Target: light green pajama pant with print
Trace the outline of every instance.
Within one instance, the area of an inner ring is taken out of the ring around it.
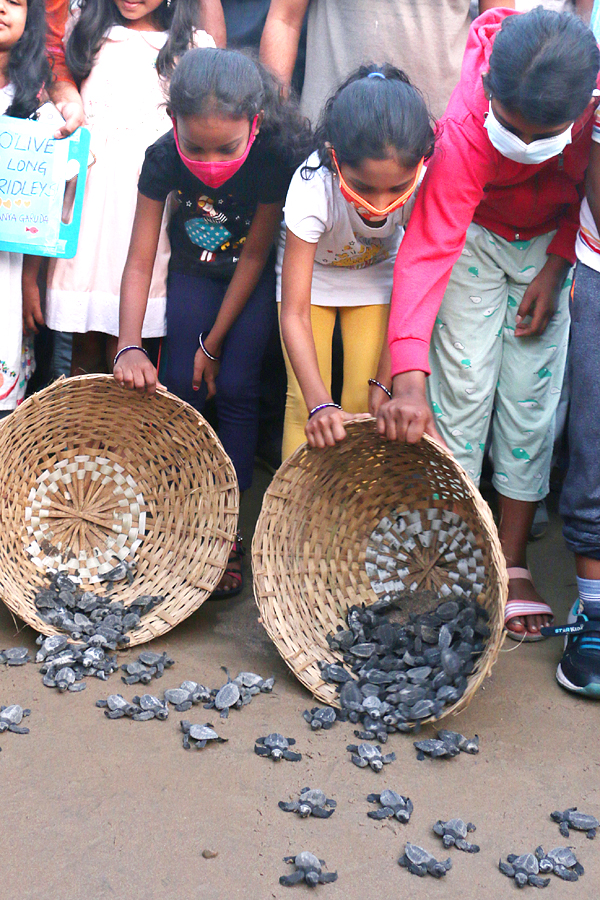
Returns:
[[[476,484],[479,480],[488,431],[492,428],[493,483],[498,492],[509,498],[537,502],[548,494],[556,408],[561,394],[569,331],[569,294],[573,273],[566,278],[556,310],[543,335],[532,337],[515,337],[516,314],[527,287],[547,260],[546,250],[555,232],[526,241],[510,242],[472,222],[468,230],[465,248],[454,266],[433,330],[430,354],[429,398],[438,428],[452,452]]]

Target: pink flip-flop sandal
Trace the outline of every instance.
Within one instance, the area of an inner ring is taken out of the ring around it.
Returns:
[[[505,629],[508,637],[518,642],[536,642],[544,639],[543,635],[538,632],[517,632],[508,628],[508,622],[516,617],[538,615],[548,615],[554,619],[553,611],[547,603],[539,601],[526,601],[517,599],[506,602],[504,621]],[[532,577],[528,569],[520,567],[511,567],[507,569],[509,579],[521,578],[532,582]]]

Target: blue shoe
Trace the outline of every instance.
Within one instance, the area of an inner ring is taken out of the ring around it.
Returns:
[[[590,620],[580,609],[580,601],[577,600],[569,613],[568,624],[563,632],[556,628],[553,633],[565,633],[565,650],[556,671],[556,679],[562,687],[574,693],[600,700],[600,620]]]

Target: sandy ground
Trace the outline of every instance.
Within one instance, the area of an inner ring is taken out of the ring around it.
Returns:
[[[149,689],[156,694],[189,678],[215,687],[223,681],[222,665],[276,676],[275,690],[223,721],[198,706],[183,716],[197,722],[212,721],[230,742],[201,751],[183,752],[177,712],[165,722],[108,721],[94,703],[112,692],[137,693],[114,676],[106,683],[89,678],[85,692],[61,695],[43,687],[37,665],[0,670],[0,701],[31,707],[30,736],[1,735],[0,900],[160,900],[173,897],[182,900],[267,900],[306,895],[308,887],[282,888],[277,879],[288,870],[281,858],[307,848],[340,873],[337,883],[316,888],[319,896],[354,899],[399,897],[474,900],[512,896],[517,887],[497,871],[498,856],[565,844],[548,813],[574,805],[600,816],[600,775],[598,749],[598,706],[564,693],[553,676],[561,651],[559,639],[521,647],[507,641],[493,672],[467,711],[448,725],[481,737],[481,754],[444,761],[417,761],[410,737],[394,734],[386,745],[398,758],[379,775],[352,766],[345,748],[355,726],[340,723],[327,733],[312,733],[300,716],[312,699],[287,669],[257,621],[247,562],[246,588],[242,597],[226,602],[211,602],[151,647],[171,654],[177,664]],[[573,565],[562,543],[559,520],[554,513],[549,534],[531,548],[531,567],[539,585],[562,621],[575,594]],[[576,885],[553,880],[545,897],[595,899],[600,895],[600,843],[573,831],[571,839],[587,872]],[[453,868],[444,880],[418,879],[396,865],[407,839],[453,860]],[[290,798],[305,785],[321,788],[339,804],[331,820],[302,820],[278,810],[277,801]],[[410,825],[367,819],[366,795],[387,787],[411,796],[415,809]],[[435,821],[456,816],[475,822],[480,854],[444,851],[430,829]],[[274,764],[253,754],[254,738],[274,730],[296,738],[302,762]],[[26,627],[17,635],[11,615],[0,607],[0,648],[24,644],[34,650],[34,633]],[[244,532],[249,539],[267,477],[259,473],[243,515]],[[201,855],[206,848],[219,854],[210,860]]]

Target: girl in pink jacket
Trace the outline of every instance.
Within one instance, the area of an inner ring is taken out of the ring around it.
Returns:
[[[578,18],[538,8],[524,15],[494,9],[473,22],[459,82],[441,124],[440,135],[396,261],[389,330],[393,399],[379,407],[379,430],[389,438],[417,442],[424,433],[441,437],[476,483],[479,479],[487,435],[492,424],[493,482],[499,496],[500,538],[509,570],[509,597],[505,620],[509,635],[519,640],[540,640],[540,628],[552,619],[552,611],[535,590],[526,562],[527,539],[537,502],[547,494],[556,407],[562,386],[569,327],[568,297],[580,203],[589,153],[600,54],[592,33]]]

